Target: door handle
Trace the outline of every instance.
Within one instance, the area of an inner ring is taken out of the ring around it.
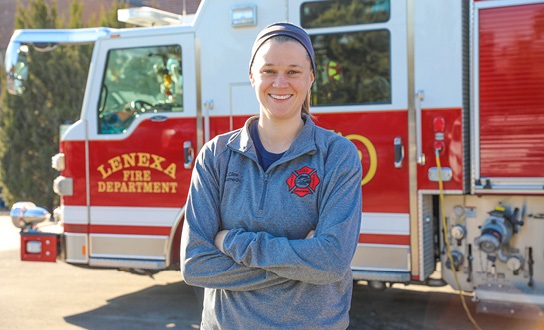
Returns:
[[[404,148],[401,137],[395,137],[394,141],[395,155],[395,159],[394,164],[395,168],[402,168],[402,164],[404,159]]]
[[[192,147],[191,141],[186,141],[183,143],[184,155],[184,169],[188,169],[192,168],[192,164],[194,159],[194,150]]]

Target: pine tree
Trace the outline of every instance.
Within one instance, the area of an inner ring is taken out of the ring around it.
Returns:
[[[29,200],[50,210],[60,203],[58,197],[53,191],[53,179],[60,174],[51,167],[51,157],[58,153],[59,137],[59,125],[69,122],[74,122],[79,119],[92,50],[92,46],[60,46],[52,51],[40,52],[30,48],[28,59],[29,72],[24,94],[20,96],[9,95],[3,85],[0,101],[0,176],[2,183],[4,196],[8,205],[16,201]],[[73,28],[84,27],[82,16],[83,9],[80,0],[75,0],[71,3],[68,24],[58,18],[56,1],[31,0],[26,8],[18,4],[15,22],[16,29]],[[102,15],[100,23],[104,26],[110,25],[118,27],[118,22],[112,20],[117,9],[126,6],[121,2],[115,2],[109,12]]]

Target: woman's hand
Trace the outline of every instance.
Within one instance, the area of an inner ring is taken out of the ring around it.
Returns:
[[[214,244],[223,254],[224,252],[223,244],[226,234],[230,231],[228,230],[220,230],[216,235],[214,240]]]
[[[223,253],[225,253],[223,246],[223,244],[225,237],[229,231],[230,230],[220,230],[216,235],[214,239],[214,245]],[[306,239],[314,238],[315,230],[311,230],[307,235],[305,238]]]

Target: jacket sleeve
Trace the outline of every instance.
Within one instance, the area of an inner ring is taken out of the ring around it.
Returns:
[[[284,237],[275,237],[265,232],[249,232],[238,228],[229,231],[224,240],[225,253],[238,263],[245,266],[257,268],[277,274],[278,276],[313,284],[324,284],[338,281],[342,279],[350,269],[350,265],[358,241],[362,213],[362,193],[361,188],[362,172],[361,163],[355,146],[347,140],[342,144],[336,145],[335,151],[329,152],[326,162],[319,213],[318,224],[313,238],[300,240],[290,240]]]
[[[288,281],[274,273],[264,269],[252,268],[234,262],[232,258],[228,257],[215,247],[214,242],[215,236],[220,229],[219,200],[219,180],[218,169],[213,152],[210,148],[204,147],[197,158],[193,172],[185,213],[185,222],[183,227],[180,254],[180,266],[185,282],[190,285],[236,291],[254,290],[271,286]]]

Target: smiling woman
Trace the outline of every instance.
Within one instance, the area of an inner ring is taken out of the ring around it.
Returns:
[[[361,217],[361,164],[356,147],[348,139],[314,124],[310,115],[310,92],[315,76],[314,51],[309,37],[303,29],[290,23],[276,23],[267,27],[258,35],[253,47],[249,77],[260,105],[259,115],[249,119],[243,128],[215,137],[202,148],[195,163],[187,205],[181,248],[181,266],[185,283],[205,288],[201,329],[346,329],[349,324],[349,311],[353,283],[350,265],[357,243]]]
[[[266,150],[273,153],[281,153],[286,151],[299,133],[304,123],[301,117],[302,105],[309,100],[309,91],[314,80],[311,62],[303,46],[290,37],[281,36],[271,38],[259,48],[250,73],[250,81],[256,92],[260,105],[260,115],[258,127],[259,136]]]

